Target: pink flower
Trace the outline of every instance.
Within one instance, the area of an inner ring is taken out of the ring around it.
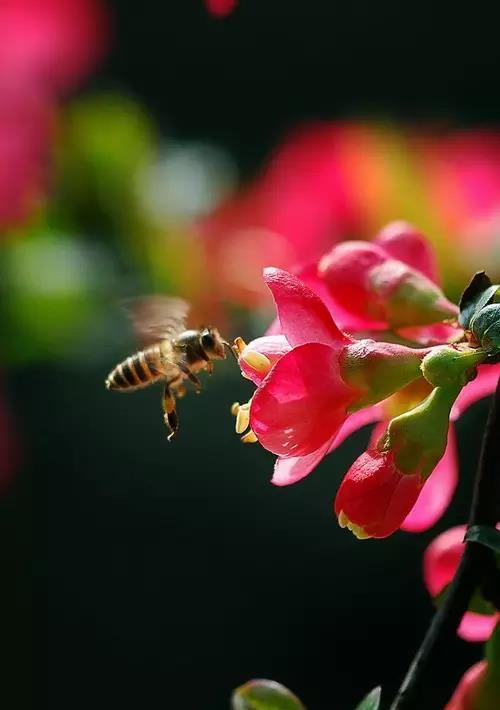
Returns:
[[[468,669],[461,679],[452,697],[446,706],[444,710],[481,710],[486,708],[487,706],[483,704],[478,704],[478,697],[487,674],[488,668],[486,661],[482,660]],[[500,704],[500,697],[497,702]]]
[[[361,455],[353,464],[344,478],[337,493],[334,509],[341,527],[347,527],[360,539],[369,537],[382,538],[390,535],[398,529],[416,502],[423,485],[423,479],[417,474],[409,475],[401,473],[395,461],[393,452],[381,452],[373,447]]]
[[[0,231],[19,223],[36,207],[45,192],[48,180],[47,170],[52,126],[54,119],[53,107],[44,94],[32,87],[2,82],[0,86]]]
[[[237,0],[205,0],[205,4],[207,9],[209,13],[217,17],[225,17],[233,12],[237,5]]]
[[[463,540],[467,527],[463,525],[451,528],[440,535],[432,541],[425,552],[423,564],[424,580],[427,588],[432,597],[439,596],[452,580],[458,567],[464,548]],[[483,641],[489,638],[496,624],[498,615],[494,614],[489,615],[468,611],[464,614],[457,634],[467,641]]]
[[[0,4],[0,64],[3,74],[20,85],[34,85],[51,92],[67,89],[86,76],[103,53],[108,29],[108,19],[103,4],[98,0],[3,0]]]
[[[252,399],[250,418],[251,428],[263,446],[282,457],[302,458],[314,454],[321,448],[325,453],[330,442],[347,416],[347,407],[356,398],[357,392],[341,379],[339,358],[342,348],[351,341],[337,328],[328,311],[319,298],[296,278],[286,272],[269,268],[265,273],[265,279],[275,298],[282,330],[292,350],[283,355],[274,365],[257,389]],[[274,475],[279,471],[279,462]]]
[[[285,485],[298,481],[309,473],[330,449],[340,428],[348,416],[350,407],[359,407],[385,397],[420,375],[420,363],[427,351],[368,340],[354,341],[338,329],[322,300],[300,280],[287,272],[267,268],[264,279],[274,295],[282,334],[265,336],[254,341],[247,346],[241,345],[239,353],[243,374],[258,385],[250,406],[235,406],[238,433],[242,433],[249,423],[253,439],[244,436],[245,441],[258,439],[265,448],[279,456],[272,481],[277,485]]]

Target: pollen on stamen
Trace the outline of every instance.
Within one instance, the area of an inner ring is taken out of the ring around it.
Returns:
[[[263,354],[253,350],[247,350],[244,355],[241,356],[244,361],[251,367],[258,372],[263,374],[268,372],[271,368],[271,361]]]
[[[237,416],[240,407],[240,403],[238,402],[234,402],[231,406],[231,413],[233,416]]]
[[[241,437],[241,442],[245,444],[255,443],[259,440],[253,431],[254,430],[249,430],[246,434]]]
[[[362,527],[352,523],[344,512],[345,511],[340,511],[338,518],[338,523],[341,528],[347,528],[357,539],[362,540],[371,538],[372,536],[365,531]]]
[[[249,425],[250,416],[250,412],[248,408],[239,407],[236,417],[236,433],[241,434],[246,431]]]
[[[245,341],[239,336],[234,339],[233,348],[233,349],[237,355],[239,357],[243,351],[246,347]]]
[[[340,512],[338,516],[338,523],[341,528],[343,528],[347,527],[349,520],[343,511],[340,511]]]

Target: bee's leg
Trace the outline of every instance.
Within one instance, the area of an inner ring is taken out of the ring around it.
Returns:
[[[214,367],[213,362],[209,360],[207,360],[206,363],[206,369],[209,375],[210,375],[213,373]]]
[[[185,396],[187,392],[186,388],[183,384],[179,384],[175,386],[175,393],[176,397],[181,398]]]
[[[170,431],[168,438],[169,442],[177,431],[179,426],[175,403],[175,398],[168,384],[166,384],[164,390],[162,398],[162,404],[164,412],[164,421]]]
[[[182,362],[178,364],[179,369],[184,373],[193,384],[197,393],[201,392],[201,382],[197,376],[192,372],[187,364]]]
[[[187,392],[186,388],[183,383],[182,375],[179,375],[179,377],[169,382],[169,385],[175,394],[176,397],[181,398],[185,396]]]

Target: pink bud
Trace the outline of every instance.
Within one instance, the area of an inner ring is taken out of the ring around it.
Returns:
[[[348,528],[360,539],[370,537],[381,538],[389,536],[399,528],[414,505],[424,482],[419,475],[404,475],[395,465],[393,452],[380,452],[375,449],[369,449],[356,460],[344,478],[336,496],[334,508],[340,525]]]
[[[357,316],[367,319],[373,328],[388,327],[396,328],[413,325],[425,325],[457,317],[458,308],[447,300],[439,288],[421,272],[394,258],[383,248],[377,244],[354,241],[338,245],[322,258],[319,264],[318,271],[329,287],[331,295],[339,304]]]

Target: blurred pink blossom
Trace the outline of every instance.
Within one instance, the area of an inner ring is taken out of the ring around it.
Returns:
[[[54,111],[53,103],[47,100],[46,95],[33,86],[15,85],[11,83],[0,82],[0,231],[22,221],[39,202],[47,187],[49,158]]]
[[[465,524],[448,529],[432,541],[425,552],[423,565],[424,579],[427,588],[432,597],[438,596],[452,580],[458,567],[464,548],[463,542],[466,529]],[[489,615],[468,611],[463,616],[457,634],[467,641],[484,641],[488,639],[496,624],[498,618],[498,614]]]
[[[4,395],[2,382],[0,384],[0,495],[2,495],[8,488],[19,466],[20,456],[19,444],[7,406]]]
[[[238,0],[205,0],[205,5],[209,13],[215,16],[220,17],[225,17],[232,13],[238,4]]]
[[[3,0],[0,4],[0,65],[4,74],[19,84],[34,84],[48,91],[59,91],[68,89],[85,77],[93,68],[104,52],[108,31],[108,15],[101,0]]]
[[[49,180],[54,118],[57,107],[58,93],[69,89],[82,80],[101,57],[106,45],[108,30],[108,14],[100,0],[1,0],[0,9],[0,230],[4,230],[24,221],[41,200],[47,188]]]

